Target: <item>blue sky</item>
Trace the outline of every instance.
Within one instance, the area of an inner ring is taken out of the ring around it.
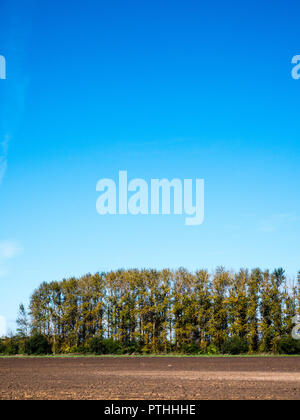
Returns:
[[[0,317],[6,317],[8,327],[13,327],[19,302],[28,302],[32,290],[43,281],[59,280],[68,276],[127,267],[214,268],[220,264],[233,269],[244,267],[274,268],[282,265],[292,278],[300,268],[300,200],[299,196],[300,170],[299,113],[300,81],[291,78],[292,57],[300,53],[299,2],[269,1],[240,2],[158,1],[39,1],[3,0],[0,7],[0,53],[7,59],[7,80],[0,80],[0,145],[2,177],[0,184]],[[96,183],[101,178],[117,178],[119,170],[127,169],[129,178],[205,178],[205,223],[197,227],[185,226],[183,216],[99,216],[96,211]]]

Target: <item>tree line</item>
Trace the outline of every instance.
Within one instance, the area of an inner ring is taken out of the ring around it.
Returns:
[[[31,295],[28,317],[22,304],[18,322],[18,337],[23,337],[23,341],[44,337],[53,353],[80,353],[84,352],[103,353],[186,353],[205,354],[228,353],[300,353],[300,344],[291,338],[293,323],[292,319],[296,313],[300,313],[300,272],[294,285],[289,284],[282,268],[272,271],[256,269],[233,272],[220,267],[211,274],[206,270],[200,270],[192,273],[182,268],[175,271],[166,269],[160,270],[121,270],[104,273],[88,274],[79,278],[73,278],[41,284]]]

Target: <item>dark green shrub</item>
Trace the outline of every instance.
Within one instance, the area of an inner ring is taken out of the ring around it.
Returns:
[[[89,342],[89,352],[93,353],[98,355],[105,354],[105,346],[103,342],[104,341],[102,338],[98,337],[93,337]]]
[[[90,352],[98,355],[105,354],[122,354],[123,352],[122,346],[119,342],[112,339],[102,339],[99,337],[95,337],[90,340],[89,345],[89,350]]]
[[[141,353],[141,348],[139,344],[134,341],[126,341],[121,345],[122,349],[122,353],[124,354],[128,354]]]
[[[78,353],[77,354],[81,353],[80,349],[81,350],[82,350],[81,348],[76,346],[72,346],[71,348],[70,346],[70,350],[69,353],[74,354]],[[88,351],[86,352],[90,352],[90,348],[88,346]]]
[[[236,355],[240,354],[244,354],[248,352],[249,350],[249,344],[245,338],[242,338],[238,336],[228,337],[227,339],[223,344],[221,348],[221,352],[224,354]]]
[[[46,354],[50,354],[51,352],[51,346],[46,337],[41,334],[36,334],[26,340],[25,347],[25,353],[31,355],[33,354],[37,355]]]
[[[19,345],[18,340],[14,337],[13,337],[5,340],[4,345],[4,353],[8,355],[15,355],[19,353]]]
[[[291,355],[296,354],[300,354],[300,340],[295,340],[290,336],[284,336],[286,337],[282,337],[279,343],[279,353],[282,354],[286,354]]]
[[[200,350],[199,346],[195,343],[184,343],[182,347],[182,352],[185,354],[197,354],[201,351]]]
[[[78,348],[78,353],[85,354],[89,353],[90,351],[89,345],[84,344],[80,344],[79,346],[78,344],[77,350]]]
[[[6,347],[4,342],[5,341],[0,339],[0,354],[4,354],[5,352],[5,347]]]
[[[119,342],[112,339],[107,339],[103,340],[105,348],[105,353],[103,354],[122,354],[122,347],[120,343]]]

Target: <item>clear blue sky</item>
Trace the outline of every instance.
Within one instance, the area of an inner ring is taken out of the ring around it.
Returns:
[[[291,58],[300,52],[299,1],[293,1],[157,1],[44,1],[2,0],[0,8],[0,53],[7,59],[7,81],[0,80],[0,146],[3,175],[0,186],[0,315],[5,317],[11,327],[20,301],[27,303],[31,292],[43,281],[59,280],[68,276],[127,267],[214,268],[220,264],[230,268],[249,267],[274,268],[282,265],[292,277],[300,268],[300,164],[300,139],[299,120],[300,82],[291,78]],[[129,178],[204,178],[206,183],[205,223],[198,227],[184,226],[184,216],[99,216],[96,212],[96,182],[103,177],[116,178],[121,169],[127,169]]]

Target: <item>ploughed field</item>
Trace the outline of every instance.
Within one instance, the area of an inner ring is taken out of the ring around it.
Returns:
[[[161,399],[295,399],[300,399],[300,357],[244,358],[198,358],[190,357],[186,358],[170,357],[90,357],[86,358],[0,358],[0,399],[140,399],[150,400]]]

